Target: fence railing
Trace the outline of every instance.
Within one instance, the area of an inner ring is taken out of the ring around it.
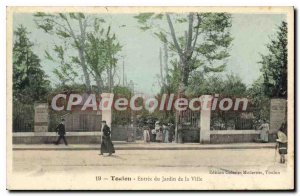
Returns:
[[[34,130],[34,107],[33,105],[17,103],[14,103],[13,106],[13,132],[33,132]]]

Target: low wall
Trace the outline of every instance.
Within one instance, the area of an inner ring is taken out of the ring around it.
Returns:
[[[185,143],[199,143],[200,139],[200,133],[199,128],[192,128],[188,129],[183,129],[180,131],[182,135],[182,142]]]
[[[134,141],[135,133],[135,128],[128,126],[112,126],[111,137],[113,141]]]
[[[18,133],[13,133],[13,144],[52,144],[57,141],[58,135],[54,132],[45,132],[39,133],[31,132],[27,132],[21,133],[23,132],[16,132]],[[73,144],[99,144],[100,142],[100,132],[67,132],[66,137],[68,143]],[[64,141],[59,141],[62,142]]]
[[[254,142],[254,140],[259,138],[260,131],[254,130],[212,130],[210,134],[210,143],[213,144],[236,143],[247,143]],[[14,132],[13,135],[13,144],[53,144],[57,140],[58,136],[55,132],[42,132],[38,133],[32,132]],[[67,132],[66,136],[68,143],[73,144],[100,144],[100,131],[96,132]],[[183,134],[182,143],[199,143],[199,131],[195,130],[184,130]],[[128,141],[126,130],[121,129],[112,133],[112,141]],[[269,142],[274,142],[276,139],[276,134],[269,134]],[[122,134],[116,134],[122,132]]]
[[[55,132],[14,132],[13,135],[13,144],[53,144],[58,138],[58,134]],[[67,132],[66,135],[67,142],[70,144],[99,144],[100,142],[100,131],[94,131],[90,132]],[[115,126],[117,127],[113,127],[113,131],[112,132],[111,137],[113,141],[134,141],[134,139],[129,140],[128,138],[133,136],[134,138],[134,133],[133,128],[129,127],[125,127]],[[62,139],[60,142],[63,143]]]
[[[210,134],[210,143],[215,144],[234,143],[246,143],[253,142],[260,137],[260,131],[258,130],[212,130]],[[269,142],[275,142],[276,140],[276,134],[270,134],[269,137]]]

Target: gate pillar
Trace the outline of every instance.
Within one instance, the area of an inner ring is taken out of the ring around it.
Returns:
[[[34,107],[35,111],[34,120],[34,131],[35,133],[48,132],[48,123],[49,119],[48,110],[48,104],[46,103],[35,103]]]
[[[199,98],[201,103],[200,120],[200,143],[210,143],[210,130],[211,112],[212,98],[214,98],[210,95],[203,95]]]
[[[112,110],[113,98],[113,94],[111,93],[102,93],[101,96],[101,106],[102,120],[106,121],[106,123],[111,129],[112,117]]]

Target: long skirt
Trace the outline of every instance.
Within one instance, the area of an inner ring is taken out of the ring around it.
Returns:
[[[169,132],[167,129],[164,134],[164,141],[165,143],[169,143]]]
[[[162,142],[163,140],[163,133],[161,132],[157,132],[156,137],[156,141],[158,142]]]
[[[146,143],[150,142],[150,135],[148,130],[144,130],[143,137],[144,135],[144,142]]]
[[[262,130],[261,129],[260,138],[262,141],[263,142],[268,142],[268,132],[266,130]]]
[[[156,142],[156,134],[152,134],[151,132],[151,142]]]
[[[110,138],[111,137],[103,137],[101,145],[101,154],[104,153],[111,153],[109,154],[115,153],[115,150],[112,142]]]

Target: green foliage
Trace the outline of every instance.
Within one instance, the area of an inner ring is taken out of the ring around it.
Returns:
[[[39,57],[32,51],[33,43],[28,39],[29,32],[27,32],[26,28],[22,26],[17,27],[16,31],[14,32],[15,40],[13,47],[13,96],[14,102],[24,103],[28,104],[32,104],[36,101],[43,101],[46,99],[47,93],[50,88],[50,84],[45,73],[42,69]]]
[[[127,125],[131,123],[131,117],[133,113],[129,107],[124,111],[114,110],[112,114],[112,118],[113,124],[118,125]],[[133,93],[129,88],[120,86],[115,86],[113,90],[114,98],[114,102],[119,98],[125,98],[129,101]],[[129,106],[129,103],[128,104]]]
[[[187,93],[187,94],[191,96],[210,95],[219,94],[220,96],[235,97],[242,97],[246,96],[247,87],[237,75],[231,74],[226,75],[225,78],[221,76],[215,75],[204,77],[204,74],[200,72],[196,72],[192,75],[191,79],[191,83],[188,88]]]
[[[141,13],[135,17],[142,30],[151,30],[158,39],[163,43],[167,44],[168,49],[177,55],[170,60],[173,67],[168,74],[169,82],[166,86],[162,87],[162,91],[177,91],[181,86],[188,89],[190,77],[194,72],[199,71],[206,73],[213,72],[221,72],[225,70],[226,66],[224,60],[228,58],[230,45],[233,39],[230,34],[231,22],[231,15],[226,13],[199,13],[177,14],[161,14],[158,16],[152,13]],[[169,29],[163,29],[157,26],[162,22],[157,20],[162,20],[165,16]],[[182,27],[185,23],[188,28],[187,30],[183,31],[183,29],[176,29],[176,23]],[[179,35],[180,31],[183,35]]]
[[[259,62],[262,66],[261,71],[263,75],[263,83],[264,91],[267,96],[274,97],[282,97],[287,98],[287,65],[288,63],[287,58],[288,54],[287,47],[287,23],[283,21],[279,28],[275,38],[271,39],[270,43],[267,45],[268,51],[268,55],[261,55],[261,61]]]
[[[105,34],[105,28],[98,28],[98,26],[95,26],[95,32],[87,34],[87,43],[85,53],[87,62],[91,71],[91,73],[95,79],[98,87],[99,92],[102,91],[104,86],[103,81],[103,74],[106,70],[108,77],[113,77],[113,70],[115,70],[117,65],[118,57],[119,52],[123,49],[121,45],[118,41],[115,35],[110,33],[110,25],[107,29]]]
[[[154,33],[156,37],[157,36],[161,42],[166,43],[167,43],[167,39],[166,34],[162,33],[164,32],[160,32],[158,33]]]
[[[184,23],[188,21],[187,20],[186,18],[179,18],[175,20],[177,21],[176,22],[180,23]]]
[[[204,66],[204,72],[223,72],[225,70],[226,66],[226,64],[223,64],[217,67],[212,67]]]
[[[254,110],[253,110],[255,118],[257,122],[263,119],[265,119],[269,120],[270,114],[270,98],[267,94],[266,96],[263,83],[263,79],[261,76],[259,79],[252,84],[251,88],[249,88],[247,92],[249,99],[250,97],[250,102]]]
[[[84,78],[87,91],[91,91],[91,84],[90,80],[87,66],[85,61],[84,52],[86,44],[86,40],[87,28],[90,22],[86,16],[82,13],[70,13],[66,14],[62,13],[54,14],[47,14],[39,12],[34,14],[36,23],[39,28],[43,30],[47,33],[60,39],[62,44],[59,45],[55,44],[52,52],[48,51],[45,52],[46,59],[50,60],[58,65],[54,72],[58,79],[64,85],[68,83],[73,83],[79,77],[77,68],[82,69],[83,76]],[[74,56],[74,50],[78,52],[78,54]]]
[[[71,37],[71,35],[64,31],[58,30],[56,33],[57,35],[62,37],[63,38],[67,38]]]
[[[248,89],[247,94],[251,100],[251,104],[254,109],[254,115],[257,121],[264,119],[269,119],[270,113],[270,99],[276,97],[287,98],[287,53],[288,55],[287,46],[287,22],[282,22],[279,28],[275,38],[271,39],[270,43],[267,45],[268,51],[268,55],[261,55],[262,60],[259,62],[262,66],[261,70],[262,74],[257,81],[254,82],[252,86]]]
[[[154,13],[141,13],[133,17],[137,19],[139,23],[144,23],[148,21],[153,15],[154,17]]]
[[[166,93],[177,93],[177,89],[178,90],[181,77],[180,76],[180,69],[179,69],[177,60],[172,60],[174,61],[171,61],[172,68],[168,71],[167,79],[168,83],[161,89],[161,94]]]
[[[35,21],[39,28],[43,29],[47,33],[60,39],[61,40],[60,45],[55,44],[52,51],[45,51],[45,58],[59,65],[53,72],[61,83],[62,86],[70,85],[77,82],[79,79],[84,78],[86,89],[89,93],[92,90],[91,79],[92,77],[95,81],[99,92],[104,89],[104,74],[106,74],[109,88],[110,90],[113,85],[113,78],[115,74],[116,66],[118,59],[118,54],[122,48],[115,35],[109,30],[111,30],[109,25],[106,29],[103,25],[106,21],[104,19],[81,13],[73,13],[63,14],[65,13],[52,14],[52,15],[39,12],[35,14]],[[78,69],[82,69],[82,75],[79,75]]]

